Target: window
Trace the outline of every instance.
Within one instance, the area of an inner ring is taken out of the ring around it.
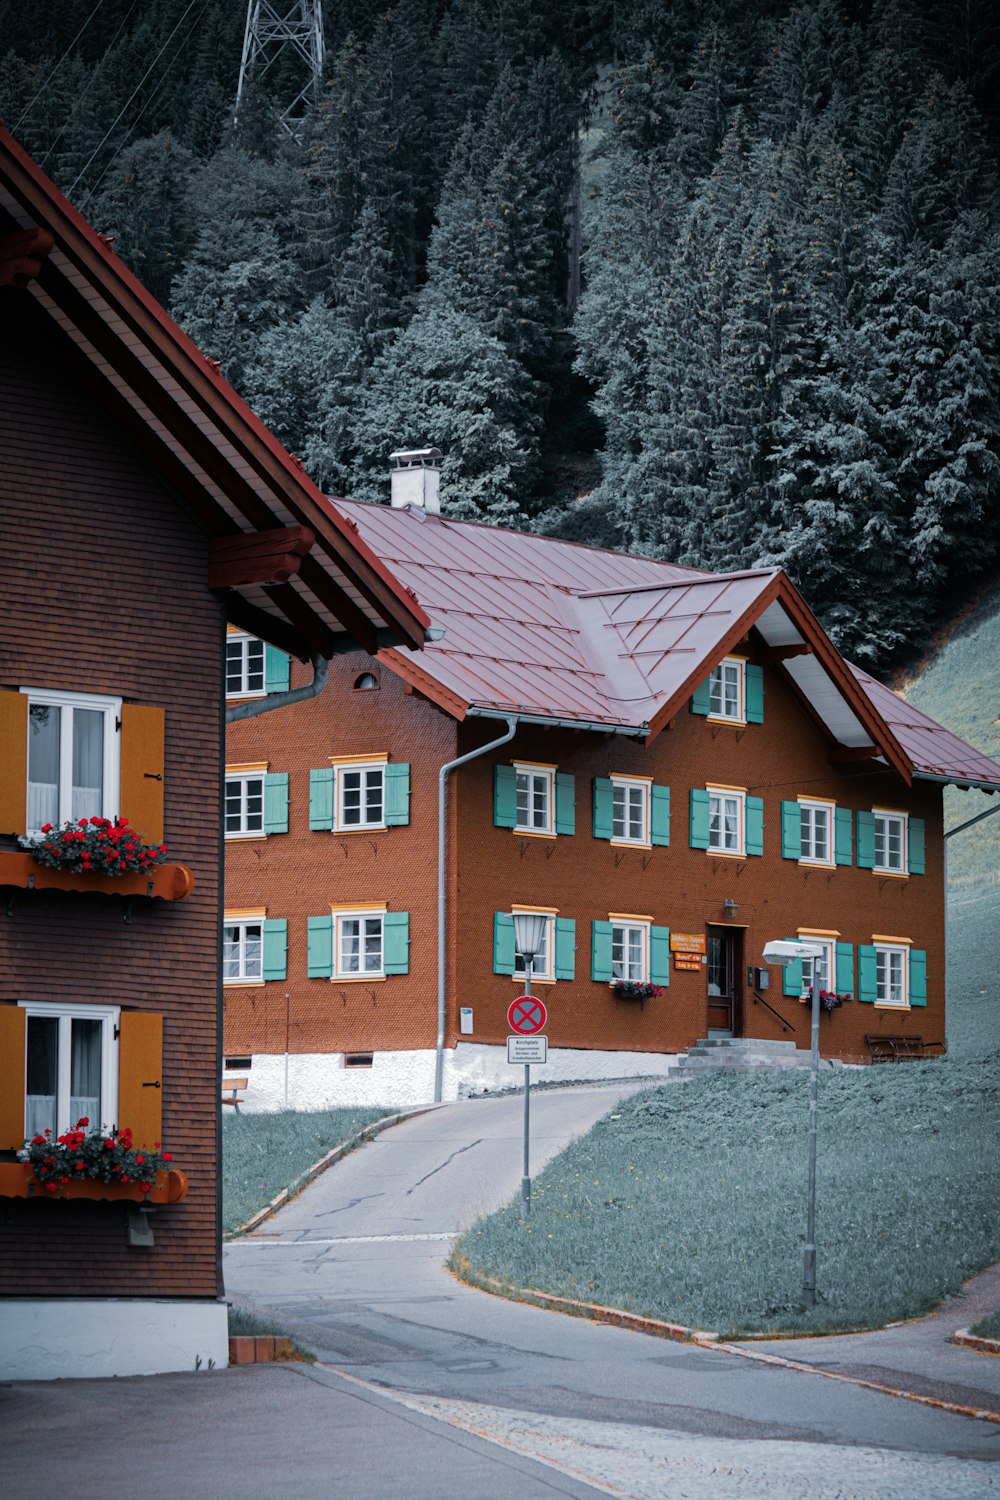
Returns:
[[[709,788],[709,850],[733,854],[744,854],[745,792]]]
[[[344,1055],[343,1064],[344,1068],[373,1068],[373,1053],[368,1052],[366,1053],[350,1053]]]
[[[119,752],[117,730],[122,700],[87,695],[28,690],[28,772],[27,831],[36,833],[43,825],[96,816],[115,817],[118,812]]]
[[[814,982],[820,991],[837,989],[832,977],[835,973],[833,942],[802,934],[799,940],[821,947],[823,951],[821,956],[802,958],[802,995],[811,997]]]
[[[25,1134],[30,1137],[50,1129],[55,1136],[74,1126],[84,1116],[93,1125],[109,1127],[115,1123],[117,1110],[115,1030],[120,1011],[115,1007],[90,1006],[74,1008],[52,1004],[29,1004],[26,1008],[26,1083]]]
[[[523,832],[552,833],[554,772],[552,768],[515,763],[515,829]]]
[[[370,671],[366,671],[358,676],[355,680],[353,685],[355,690],[378,690],[380,685],[378,676],[374,673]]]
[[[907,852],[906,847],[907,815],[877,809],[873,811],[874,831],[875,869],[884,872],[907,873]]]
[[[555,976],[553,971],[555,914],[548,916],[544,926],[541,945],[532,962],[532,980],[553,980]],[[514,960],[514,976],[523,978],[525,971],[524,957],[517,951],[515,943]]]
[[[876,964],[876,992],[875,1003],[883,1006],[904,1008],[909,1006],[908,981],[908,949],[903,946],[883,946],[875,944]]]
[[[612,920],[611,946],[613,979],[619,979],[644,982],[648,979],[648,941],[649,927],[647,923],[624,924]]]
[[[230,633],[226,641],[226,697],[259,696],[265,694],[265,642],[246,634]]]
[[[612,777],[612,840],[643,844],[649,844],[649,808],[650,782],[646,780],[620,779]]]
[[[833,862],[831,850],[831,832],[832,808],[830,804],[799,799],[800,857],[802,861],[827,865]]]
[[[384,808],[385,768],[383,762],[378,764],[337,766],[336,771],[337,794],[336,799],[336,830],[345,830],[385,826]]]
[[[338,977],[383,976],[383,934],[384,912],[371,913],[336,913],[335,956],[335,972]]]
[[[223,930],[223,983],[238,984],[263,982],[263,918],[231,920],[227,916]]]
[[[745,722],[744,701],[745,679],[745,663],[740,659],[726,658],[711,672],[709,680],[709,713],[710,717],[741,724]]]
[[[225,834],[227,838],[234,838],[261,835],[264,831],[264,773],[254,774],[227,775],[225,783]]]

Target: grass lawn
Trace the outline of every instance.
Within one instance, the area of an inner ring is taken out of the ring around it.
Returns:
[[[818,1305],[808,1312],[801,1303],[807,1164],[808,1074],[729,1074],[649,1089],[625,1102],[552,1162],[534,1185],[531,1220],[521,1220],[518,1201],[479,1223],[459,1241],[451,1264],[463,1272],[721,1332],[833,1331],[875,1326],[922,1313],[1000,1255],[1000,1224],[994,1209],[1000,1195],[1000,1053],[979,1057],[825,1072],[820,1079],[817,1212]]]
[[[230,1233],[244,1224],[282,1189],[289,1186],[318,1159],[370,1123],[396,1112],[392,1107],[373,1107],[305,1112],[287,1111],[265,1114],[226,1114],[223,1119],[223,1230]]]
[[[974,1334],[986,1338],[1000,1339],[1000,1308],[979,1321],[969,1330]]]

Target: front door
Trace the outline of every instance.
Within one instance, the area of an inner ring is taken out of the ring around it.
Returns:
[[[710,926],[708,933],[707,949],[708,1009],[707,1023],[709,1035],[716,1034],[738,1036],[742,1034],[742,969],[743,935],[741,930]]]

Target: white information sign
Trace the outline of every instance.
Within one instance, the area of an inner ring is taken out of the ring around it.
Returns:
[[[547,1035],[508,1035],[507,1042],[507,1063],[522,1065],[547,1063]]]

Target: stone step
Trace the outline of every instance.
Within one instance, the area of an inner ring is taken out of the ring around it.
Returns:
[[[696,1048],[707,1048],[734,1051],[748,1050],[789,1054],[798,1050],[794,1041],[749,1038],[717,1037],[698,1038]]]

